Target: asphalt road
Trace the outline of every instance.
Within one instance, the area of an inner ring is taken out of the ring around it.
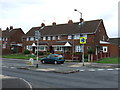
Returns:
[[[87,70],[83,72],[83,71],[75,73],[68,74],[64,74],[51,72],[33,71],[27,70],[23,70],[15,68],[2,67],[2,73],[3,75],[12,76],[25,79],[26,80],[31,84],[33,88],[118,88],[118,70],[113,70],[109,71],[107,70],[91,71],[87,71]],[[26,64],[24,60],[22,61],[17,61],[11,60],[13,61],[4,60],[3,63],[3,65],[9,66],[13,65],[15,66],[19,65],[20,66],[24,66]],[[55,67],[59,66],[57,67],[62,67],[62,65],[56,65],[53,67],[57,66]],[[86,67],[85,67],[85,69],[91,69]],[[42,65],[46,67],[47,65]],[[48,66],[52,66],[53,65],[48,65]]]

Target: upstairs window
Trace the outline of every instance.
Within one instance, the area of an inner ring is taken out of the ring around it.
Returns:
[[[6,42],[8,39],[9,38],[6,38]]]
[[[80,35],[79,34],[75,34],[74,37],[74,39],[80,39]]]
[[[53,35],[52,40],[55,40],[57,38],[54,36]]]
[[[47,39],[50,40],[51,40],[51,37],[49,35]]]
[[[2,37],[0,37],[0,41],[2,41]]]
[[[58,36],[58,40],[61,40],[61,36]]]
[[[28,38],[27,36],[26,41],[29,41],[29,37]]]
[[[72,39],[72,35],[68,35],[68,39]]]
[[[5,38],[2,38],[3,42]]]
[[[46,37],[43,37],[43,40],[46,40]]]
[[[35,40],[34,37],[30,37],[30,41],[34,41]]]

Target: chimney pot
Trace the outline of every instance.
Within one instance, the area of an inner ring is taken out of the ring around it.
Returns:
[[[13,26],[10,26],[10,30],[14,29],[13,28]]]
[[[46,25],[43,23],[41,23],[41,27],[44,27]]]
[[[56,24],[56,22],[53,22],[52,25],[55,26]]]
[[[6,29],[7,30],[9,30],[8,26]]]
[[[73,23],[73,21],[71,20],[69,20],[68,23],[69,24]]]

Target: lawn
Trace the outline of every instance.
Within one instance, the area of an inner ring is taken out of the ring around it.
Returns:
[[[19,54],[11,54],[9,55],[3,55],[2,58],[8,58],[21,59],[27,59],[34,58],[35,60],[36,56],[29,55]]]
[[[97,63],[104,63],[115,64],[120,63],[120,57],[116,57],[114,58],[104,58],[98,61],[95,62]]]

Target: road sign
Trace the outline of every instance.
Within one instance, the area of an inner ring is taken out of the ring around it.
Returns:
[[[86,44],[86,37],[80,37],[80,44]]]
[[[40,40],[40,35],[42,34],[38,31],[35,31],[35,38],[39,40]]]

